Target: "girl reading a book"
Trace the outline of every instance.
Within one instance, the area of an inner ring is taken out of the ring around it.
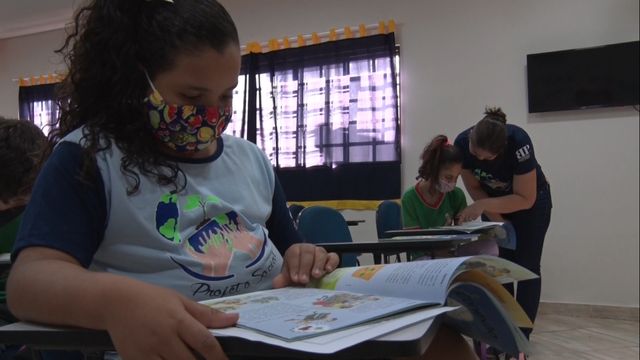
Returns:
[[[295,284],[303,285],[335,269],[339,260],[337,255],[310,244],[302,244],[286,208],[285,197],[267,157],[252,143],[223,133],[232,116],[232,96],[240,70],[240,49],[236,25],[223,7],[214,0],[94,0],[79,10],[62,51],[70,68],[62,86],[60,127],[50,135],[50,157],[37,181],[13,253],[14,267],[8,283],[9,307],[18,318],[37,322],[107,330],[123,359],[196,359],[196,353],[207,359],[225,359],[225,354],[207,328],[232,326],[238,315],[220,313],[196,301]],[[435,343],[456,356],[439,353],[437,358],[473,358],[457,355],[466,348],[460,335],[442,332]]]
[[[462,169],[463,156],[460,150],[451,144],[445,135],[438,135],[425,147],[420,157],[422,162],[418,170],[417,183],[404,193],[402,199],[402,211],[403,227],[407,229],[418,228],[424,229],[448,225],[455,225],[458,214],[467,207],[466,197],[462,190],[455,185]],[[486,254],[497,255],[497,247],[493,239],[484,239],[459,248],[457,254],[461,256],[481,253]],[[425,255],[424,253],[416,252],[409,255],[413,260]],[[436,257],[451,256],[445,250],[436,253]]]

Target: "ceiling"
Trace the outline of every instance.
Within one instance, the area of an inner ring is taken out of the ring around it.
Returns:
[[[62,28],[67,23],[71,20],[73,11],[81,0],[0,0],[0,39],[8,38],[25,35]]]

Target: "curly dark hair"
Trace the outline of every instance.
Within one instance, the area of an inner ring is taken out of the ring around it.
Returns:
[[[29,195],[36,178],[39,171],[39,167],[38,160],[46,146],[46,138],[42,130],[32,123],[28,121],[13,119],[7,119],[0,116],[0,201],[9,202],[12,198]]]
[[[507,142],[507,132],[506,125],[507,119],[505,114],[500,107],[485,107],[484,117],[475,125],[471,133],[470,140],[474,146],[497,155],[503,152]]]
[[[68,67],[68,73],[59,90],[59,105],[61,109],[59,129],[50,134],[48,151],[51,152],[58,141],[73,130],[83,127],[84,156],[82,178],[89,181],[95,177],[95,152],[110,148],[113,141],[123,153],[121,171],[129,181],[128,194],[139,191],[140,175],[152,177],[159,185],[174,185],[177,192],[184,187],[183,174],[176,162],[171,160],[158,151],[158,145],[152,137],[142,135],[149,133],[143,101],[150,91],[144,70],[153,78],[157,74],[171,68],[178,55],[210,47],[221,53],[231,44],[239,45],[237,30],[233,21],[223,6],[213,0],[93,0],[75,13],[74,22],[64,44],[57,52],[63,55]]]
[[[456,147],[448,142],[448,138],[444,135],[437,135],[424,149],[421,155],[422,165],[419,167],[417,179],[421,178],[430,182],[433,187],[437,183],[441,169],[445,166],[452,164],[461,164],[463,161],[463,156],[460,150]]]

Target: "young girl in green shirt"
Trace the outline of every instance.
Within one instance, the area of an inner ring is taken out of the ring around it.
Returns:
[[[466,197],[462,190],[455,185],[462,170],[463,157],[461,151],[448,141],[446,135],[438,135],[426,146],[421,155],[422,163],[418,170],[417,183],[404,193],[402,199],[402,211],[403,225],[404,229],[421,228],[429,228],[456,224],[456,218],[460,212],[467,207]],[[495,255],[497,254],[497,247],[494,240],[480,240],[458,249],[457,255],[468,255],[481,253]],[[425,252],[415,252],[410,254],[411,259],[416,259],[424,256]],[[447,256],[448,254],[436,251],[436,257]]]

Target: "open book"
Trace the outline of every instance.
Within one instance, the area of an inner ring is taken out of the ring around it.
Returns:
[[[381,265],[373,265],[338,269],[304,288],[288,288],[269,290],[201,302],[223,312],[238,312],[240,316],[237,327],[271,337],[283,342],[295,342],[340,331],[346,331],[356,326],[367,325],[402,317],[406,314],[414,314],[418,309],[440,307],[449,303],[459,308],[447,308],[451,314],[449,322],[468,335],[479,338],[485,331],[493,336],[482,338],[489,344],[506,351],[525,351],[527,342],[518,327],[532,327],[531,322],[513,298],[500,284],[536,278],[535,274],[511,262],[491,256],[476,256],[472,257],[440,259]],[[494,326],[498,329],[488,329]]]
[[[471,233],[496,227],[496,226],[500,226],[504,223],[502,222],[475,221],[463,223],[458,225],[444,226],[439,227],[439,229],[449,230],[453,230],[466,233]]]
[[[410,229],[392,230],[385,232],[385,235],[390,238],[402,236],[403,237],[407,236],[430,235],[447,235],[462,234],[481,233],[504,224],[501,222],[471,221],[463,224],[447,226],[442,226],[425,229]]]

